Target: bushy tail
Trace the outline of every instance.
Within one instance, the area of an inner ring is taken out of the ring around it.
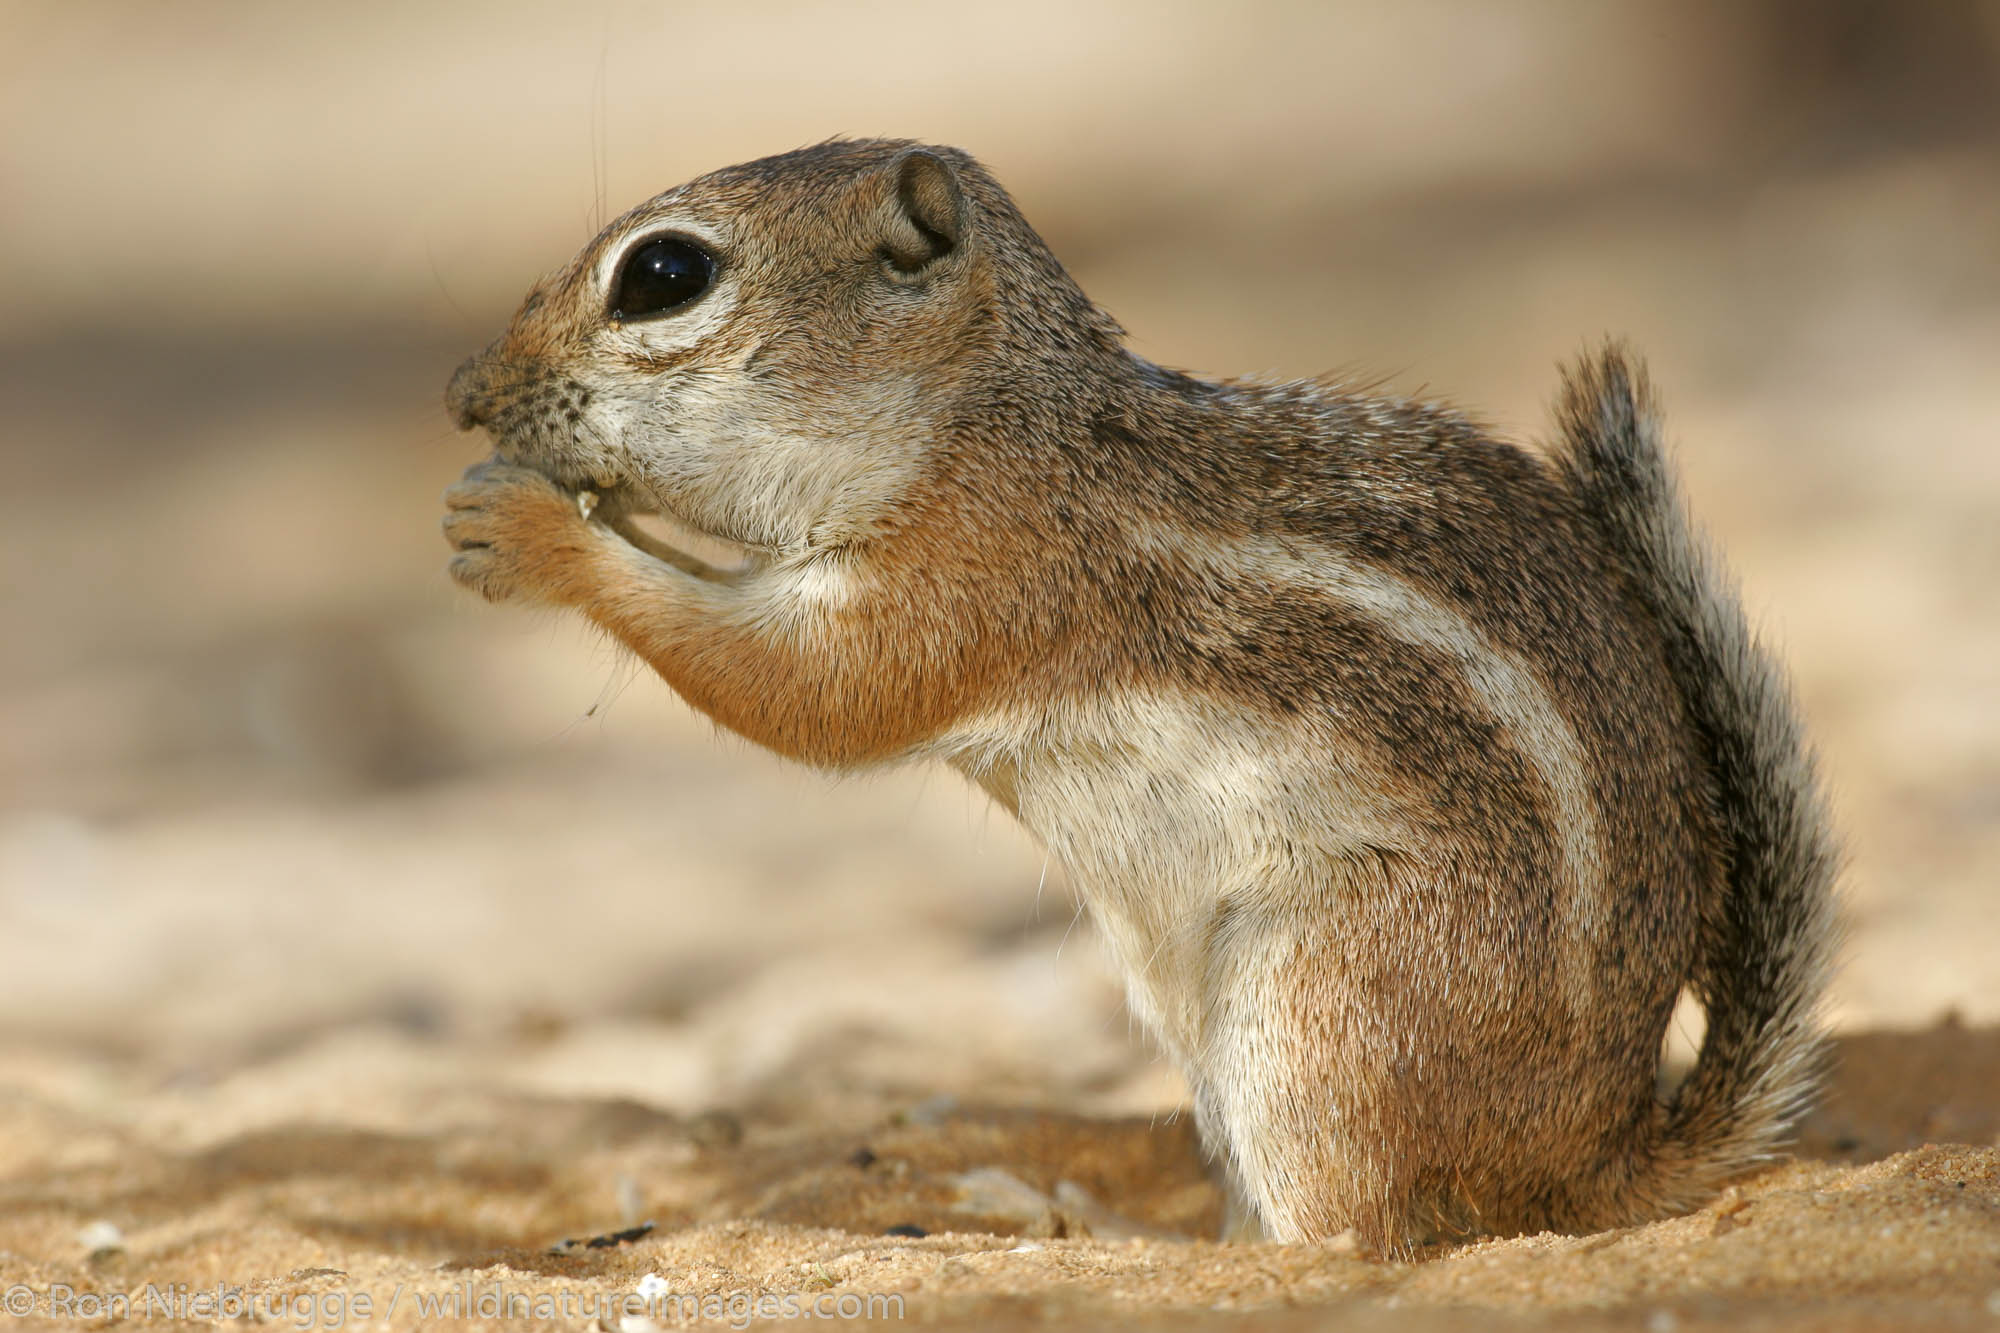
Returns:
[[[1813,1097],[1821,1072],[1823,1041],[1817,1013],[1837,941],[1833,887],[1841,858],[1784,672],[1755,640],[1730,577],[1687,513],[1661,443],[1659,421],[1642,368],[1615,344],[1569,373],[1559,411],[1571,480],[1663,629],[1670,667],[1711,768],[1728,863],[1727,888],[1703,916],[1700,958],[1691,985],[1707,1012],[1707,1030],[1697,1066],[1675,1096],[1653,1185],[1663,1206],[1691,1207],[1731,1173],[1778,1151]]]

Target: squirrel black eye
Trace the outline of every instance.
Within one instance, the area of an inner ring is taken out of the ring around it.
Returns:
[[[617,279],[610,315],[613,319],[623,321],[639,320],[669,313],[696,299],[711,285],[715,262],[702,248],[678,238],[660,238],[639,246],[626,257]]]

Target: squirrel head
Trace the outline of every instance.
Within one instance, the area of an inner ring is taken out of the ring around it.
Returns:
[[[899,499],[931,468],[950,465],[968,418],[1038,384],[1037,364],[1088,350],[1116,351],[1121,330],[1084,297],[989,174],[961,150],[879,140],[836,141],[710,173],[649,200],[608,225],[570,264],[534,287],[502,336],[460,368],[447,391],[447,408],[462,428],[486,427],[502,458],[544,470],[561,483],[619,494],[630,508],[653,508],[707,533],[758,549],[783,552],[844,545],[893,527]]]

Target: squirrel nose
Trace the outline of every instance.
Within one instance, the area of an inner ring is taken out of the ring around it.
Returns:
[[[488,425],[491,400],[488,391],[490,361],[483,351],[467,359],[452,375],[445,392],[445,405],[448,415],[461,431]]]

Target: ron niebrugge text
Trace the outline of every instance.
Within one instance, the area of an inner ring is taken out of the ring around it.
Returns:
[[[741,1328],[756,1320],[825,1319],[903,1319],[905,1298],[899,1294],[843,1292],[795,1293],[751,1292],[679,1294],[668,1291],[512,1290],[501,1284],[466,1282],[446,1289],[412,1290],[400,1283],[385,1296],[363,1289],[304,1291],[250,1290],[221,1284],[211,1287],[148,1284],[135,1292],[89,1291],[58,1283],[39,1288],[17,1283],[0,1292],[0,1311],[9,1316],[94,1319],[235,1320],[282,1324],[302,1330],[339,1329],[354,1321],[388,1319],[401,1308],[422,1320],[468,1318],[594,1319],[646,1318],[679,1322],[710,1321]]]

